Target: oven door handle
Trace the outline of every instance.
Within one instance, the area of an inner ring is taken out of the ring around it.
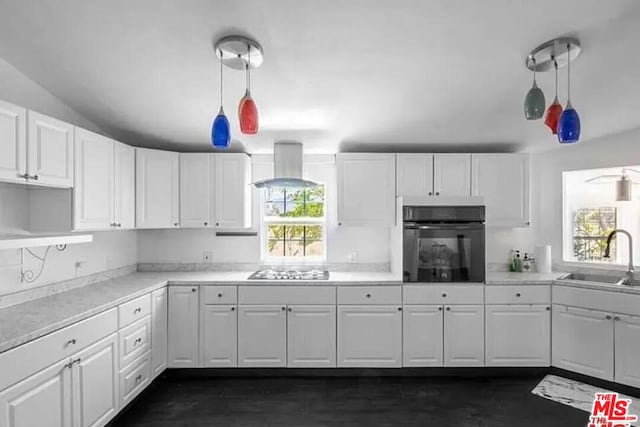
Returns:
[[[443,224],[423,225],[411,224],[407,224],[403,227],[406,229],[417,230],[479,230],[484,229],[484,224]]]

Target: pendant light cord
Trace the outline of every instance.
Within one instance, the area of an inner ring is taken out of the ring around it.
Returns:
[[[555,74],[555,96],[556,102],[558,99],[558,64],[556,59],[555,56],[552,56],[553,64],[554,62]]]
[[[250,92],[250,78],[251,50],[251,45],[247,45],[248,49],[248,58],[246,66],[246,80],[247,92]]]
[[[533,82],[535,85],[536,81],[536,62],[535,57],[531,57],[531,58],[533,65]]]
[[[571,83],[570,81],[571,75],[570,71],[571,55],[571,45],[567,43],[567,53],[568,61],[567,65],[568,75],[568,87],[567,89],[568,93],[567,102],[569,105],[570,101]]]
[[[222,109],[223,99],[223,52],[221,48],[220,51],[220,105]]]

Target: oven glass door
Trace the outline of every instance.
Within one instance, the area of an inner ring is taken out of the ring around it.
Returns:
[[[424,225],[405,225],[404,232],[404,282],[483,282],[485,278],[485,257],[484,224],[440,224]]]

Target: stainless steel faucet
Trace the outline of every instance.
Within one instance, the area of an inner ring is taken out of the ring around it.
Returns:
[[[616,229],[609,234],[607,240],[604,258],[610,258],[610,247],[611,241],[616,234],[620,233],[625,234],[628,238],[629,250],[629,260],[628,269],[626,273],[626,280],[622,283],[625,285],[633,285],[634,275],[633,248],[633,240],[631,234],[625,230],[621,229]]]

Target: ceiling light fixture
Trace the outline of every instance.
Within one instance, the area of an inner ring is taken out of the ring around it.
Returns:
[[[615,197],[616,201],[632,201],[633,185],[638,183],[633,180],[629,175],[629,172],[636,174],[640,174],[640,171],[630,168],[623,168],[620,174],[610,174],[600,175],[586,180],[587,183],[604,182],[611,182],[610,179],[616,179],[616,192]]]
[[[545,99],[544,94],[537,84],[536,79],[535,58],[532,58],[533,64],[533,83],[525,98],[524,106],[525,116],[527,120],[537,120],[543,117],[545,107]]]
[[[258,131],[258,112],[257,107],[250,93],[250,69],[249,64],[251,60],[251,51],[248,47],[248,62],[246,65],[246,90],[245,95],[241,98],[238,109],[238,114],[241,132],[245,134],[256,134]]]
[[[534,73],[534,85],[529,92],[525,101],[525,115],[530,121],[539,118],[537,108],[542,97],[534,90],[538,88],[535,79],[535,72],[556,70],[566,65],[570,68],[570,62],[576,58],[581,52],[580,42],[576,38],[566,37],[560,37],[546,42],[533,49],[526,58],[526,67]],[[557,75],[556,77],[556,97],[547,112],[545,123],[558,138],[559,143],[571,143],[579,141],[580,131],[580,122],[578,114],[572,106],[570,100],[570,77],[569,77],[567,105],[563,112],[561,106],[557,99]],[[531,108],[528,113],[527,102],[530,94],[532,94]],[[554,132],[553,121],[557,117],[557,124]]]
[[[229,146],[231,138],[229,122],[224,112],[223,107],[223,52],[219,51],[220,63],[220,108],[218,113],[213,122],[211,134],[212,145],[216,148],[226,148]]]

